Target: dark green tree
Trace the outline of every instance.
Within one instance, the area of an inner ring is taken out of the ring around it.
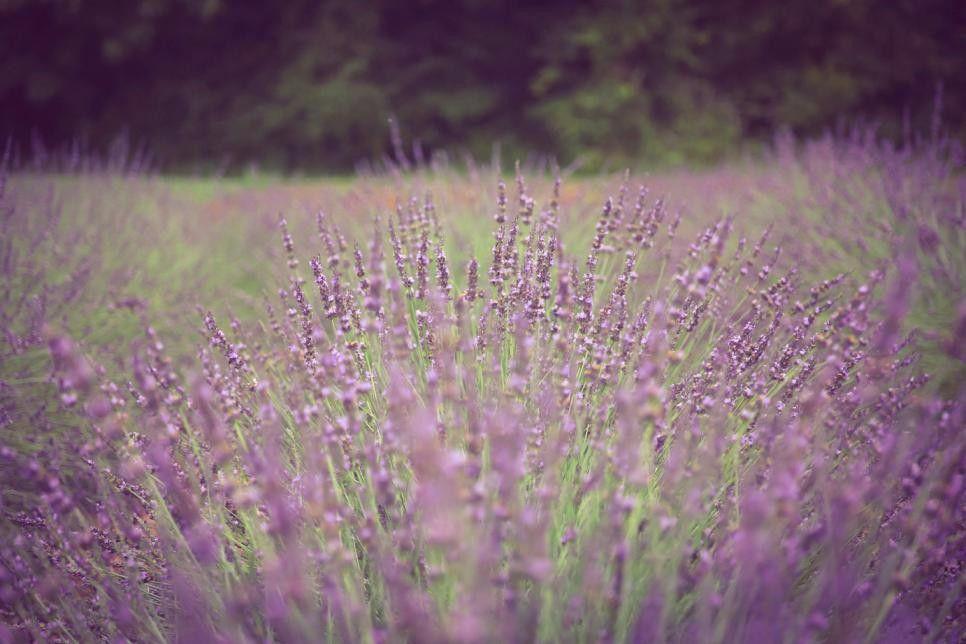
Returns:
[[[858,119],[874,120],[888,136],[902,136],[904,119],[920,130],[929,129],[937,87],[942,86],[944,126],[961,139],[966,131],[966,9],[953,0],[794,0],[778,3],[759,0],[521,1],[498,0],[328,1],[289,0],[283,3],[225,0],[0,0],[0,134],[25,147],[35,134],[54,147],[76,140],[99,151],[121,132],[150,149],[161,167],[172,170],[258,163],[286,170],[345,170],[361,159],[379,158],[389,150],[387,118],[395,114],[407,140],[419,140],[426,153],[445,148],[485,156],[497,140],[515,157],[532,150],[555,155],[564,163],[580,157],[588,167],[610,164],[713,162],[747,142],[766,141],[782,126],[806,135]]]

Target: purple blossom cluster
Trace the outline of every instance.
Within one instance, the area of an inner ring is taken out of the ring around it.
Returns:
[[[950,263],[928,264],[920,251],[940,244],[917,222],[911,239],[901,223],[916,220],[915,206],[892,194],[896,221],[881,218],[894,261],[851,273],[812,270],[797,231],[767,226],[755,233],[739,215],[699,220],[625,179],[602,204],[582,252],[564,244],[568,220],[560,179],[534,191],[518,170],[511,186],[497,182],[490,252],[480,261],[446,236],[460,224],[428,195],[401,201],[393,214],[370,219],[371,232],[355,241],[337,216],[317,213],[318,241],[302,240],[279,218],[285,273],[261,320],[242,321],[204,310],[195,325],[203,338],[195,359],[181,367],[142,315],[144,333],[118,369],[96,364],[73,338],[37,317],[29,336],[46,344],[54,396],[38,413],[37,423],[62,424],[62,449],[0,447],[4,491],[0,564],[0,641],[495,641],[958,641],[964,633],[966,398],[962,381],[935,386],[921,364],[924,353],[962,361],[963,305],[945,336],[925,337],[909,323],[925,272],[959,285]],[[963,238],[961,193],[953,234]]]

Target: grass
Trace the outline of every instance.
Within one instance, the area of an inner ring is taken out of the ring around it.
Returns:
[[[895,637],[950,638],[961,630],[962,465],[962,302],[964,186],[958,152],[941,141],[903,151],[870,141],[827,139],[776,156],[772,163],[640,177],[502,176],[486,168],[326,180],[206,180],[141,176],[6,174],[0,208],[5,214],[0,475],[3,479],[0,562],[0,635],[60,640],[497,641],[853,641]],[[469,260],[479,261],[478,285],[469,287]]]

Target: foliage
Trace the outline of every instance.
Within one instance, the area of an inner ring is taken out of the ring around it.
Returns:
[[[387,119],[394,114],[409,139],[418,139],[427,157],[441,150],[486,157],[497,139],[512,158],[533,151],[557,157],[564,166],[579,158],[588,170],[603,164],[707,163],[735,153],[746,142],[766,142],[780,126],[808,136],[861,117],[883,124],[883,133],[897,140],[906,132],[929,126],[937,86],[942,86],[946,124],[962,139],[966,109],[961,3],[945,0],[878,2],[871,0],[763,3],[752,0],[691,0],[524,2],[466,0],[352,3],[341,0],[270,3],[171,0],[32,2],[0,2],[0,135],[12,137],[28,154],[34,132],[55,147],[77,139],[91,150],[101,150],[119,134],[149,148],[165,169],[243,168],[254,162],[283,170],[342,170],[386,152]]]

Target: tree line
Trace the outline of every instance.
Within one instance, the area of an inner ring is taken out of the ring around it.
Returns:
[[[711,163],[772,136],[779,127],[807,135],[860,119],[876,124],[887,137],[929,127],[941,91],[944,125],[957,137],[966,134],[966,4],[949,0],[652,0],[626,1],[399,0],[254,2],[233,0],[0,0],[0,135],[23,146],[37,136],[49,146],[77,141],[98,150],[122,133],[150,150],[160,167],[173,170],[214,166],[241,168],[254,161],[282,170],[343,171],[362,159],[379,158],[391,149],[387,120],[392,115],[408,140],[417,140],[427,156],[440,149],[486,156],[497,140],[507,154],[545,153],[567,163],[579,157],[588,168],[605,164]]]

